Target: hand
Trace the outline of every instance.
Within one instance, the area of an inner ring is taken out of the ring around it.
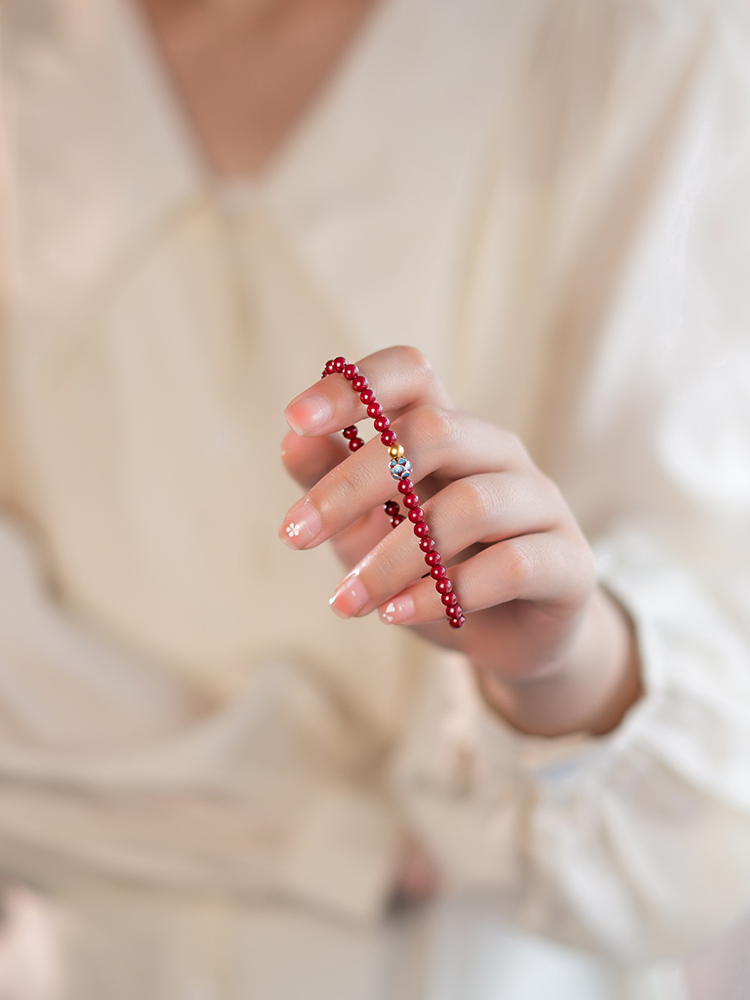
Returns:
[[[381,505],[398,494],[388,467],[388,454],[377,436],[355,453],[348,452],[345,441],[328,436],[365,418],[364,407],[348,381],[337,374],[317,383],[293,400],[285,412],[293,432],[284,439],[285,465],[308,492],[287,514],[279,534],[292,548],[308,549],[330,540],[349,571],[332,597],[332,609],[344,617],[363,616],[377,609],[384,623],[416,627],[428,641],[465,652],[474,665],[482,692],[492,707],[522,730],[551,736],[583,729],[602,733],[613,727],[639,694],[637,653],[632,627],[624,611],[597,585],[590,547],[556,486],[535,466],[520,441],[511,433],[457,410],[425,357],[413,348],[397,347],[377,352],[358,364],[388,416],[412,465],[422,508],[468,619],[463,630],[450,629],[432,579],[421,579],[427,568],[408,520],[392,531]]]

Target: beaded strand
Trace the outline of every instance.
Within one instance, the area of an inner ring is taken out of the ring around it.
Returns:
[[[398,443],[397,436],[376,397],[365,376],[359,373],[358,367],[340,356],[327,362],[320,378],[337,373],[343,374],[366,407],[368,416],[373,419],[375,429],[380,435],[381,442],[389,450],[391,475],[398,483],[397,489],[402,496],[406,515],[401,513],[398,502],[391,500],[385,503],[384,509],[393,528],[397,527],[407,518],[412,524],[431,577],[445,607],[448,623],[455,629],[461,628],[466,620],[450,579],[430,532],[411,479],[412,465],[405,457],[403,446]],[[353,424],[343,430],[343,436],[348,442],[349,449],[354,453],[366,443],[359,437],[357,426]]]

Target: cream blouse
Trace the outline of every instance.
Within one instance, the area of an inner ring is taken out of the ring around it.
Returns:
[[[375,920],[390,891],[404,829],[418,830],[450,889],[479,891],[513,924],[630,963],[678,953],[726,927],[750,904],[750,286],[750,26],[742,4],[614,0],[595,5],[539,0],[383,0],[332,83],[262,178],[221,185],[207,171],[138,17],[124,0],[23,1],[2,9],[2,488],[7,516],[0,528],[0,853],[2,868],[61,893],[74,878],[103,878],[308,904]],[[280,518],[299,493],[279,466],[283,406],[338,352],[354,358],[399,341],[422,347],[464,408],[515,429],[567,497],[597,551],[602,579],[628,607],[637,624],[647,692],[611,737],[543,740],[520,736],[482,707],[465,664],[375,620],[341,622],[325,606],[341,571],[330,552],[290,553],[275,537]]]

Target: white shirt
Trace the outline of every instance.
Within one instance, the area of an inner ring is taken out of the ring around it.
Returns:
[[[3,21],[5,147],[3,216],[4,496],[15,517],[2,527],[0,857],[12,872],[56,893],[88,925],[111,927],[114,913],[135,913],[125,938],[191,893],[199,941],[215,918],[223,929],[209,964],[230,997],[246,995],[253,972],[227,974],[226,939],[254,941],[278,984],[287,964],[263,934],[314,941],[332,912],[367,923],[340,932],[384,969],[382,906],[390,890],[404,827],[418,829],[451,891],[468,894],[495,943],[499,921],[631,964],[668,958],[723,930],[750,905],[750,666],[748,653],[750,458],[750,299],[744,274],[750,199],[750,53],[746,15],[733,3],[610,2],[589,11],[572,4],[388,1],[377,12],[329,88],[261,180],[229,199],[208,174],[140,25],[124,3],[60,0],[55,5],[14,4]],[[465,664],[375,621],[340,623],[324,606],[340,572],[329,552],[295,555],[279,544],[274,530],[297,493],[278,468],[283,406],[338,352],[355,358],[396,341],[420,345],[465,408],[517,430],[541,466],[559,483],[597,552],[602,578],[636,619],[647,694],[610,738],[543,741],[519,736],[482,707]],[[534,941],[556,986],[578,996],[674,996],[672,966],[627,973],[567,950],[559,971],[553,946]],[[191,967],[190,934],[168,919],[173,994],[178,997]],[[514,966],[507,994],[527,1000],[537,962]],[[359,973],[321,972],[322,992],[362,979]],[[454,974],[447,971],[409,994],[433,999]],[[109,969],[133,967],[112,935]],[[84,947],[76,961],[82,983],[97,960]],[[512,973],[496,944],[497,967],[484,982]]]

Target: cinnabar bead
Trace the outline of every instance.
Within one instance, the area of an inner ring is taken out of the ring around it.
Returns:
[[[358,430],[356,425],[351,425],[343,430],[343,436],[347,439],[352,439],[358,437]]]
[[[385,513],[392,517],[400,513],[398,503],[394,501],[387,501],[384,506]]]
[[[339,356],[334,359],[332,363],[334,372],[342,372],[346,364],[346,360],[343,356]]]
[[[355,438],[349,441],[349,448],[351,451],[355,451],[362,447],[365,443],[363,439]]]
[[[361,402],[367,406],[375,399],[375,395],[371,388],[365,388],[360,394],[360,398]]]
[[[391,518],[391,523],[394,528],[401,524],[405,519],[403,515],[398,514]]]
[[[411,480],[407,478],[399,482],[397,488],[399,492],[405,495],[410,493],[414,490],[414,486]]]
[[[389,447],[397,442],[397,437],[395,432],[391,428],[387,428],[381,435],[381,441],[384,445]]]
[[[460,628],[464,625],[466,620],[464,616],[457,618],[448,618],[449,625],[456,629]]]
[[[442,594],[446,594],[450,593],[453,589],[452,583],[449,579],[444,577],[440,579],[436,582],[436,589],[438,593]]]
[[[334,360],[329,360],[326,364],[324,371],[328,375],[332,374],[336,371],[335,364]]]
[[[443,594],[442,593],[441,598],[442,603],[446,606],[456,605],[458,602],[457,596],[454,591],[449,593]]]
[[[426,564],[432,567],[438,565],[442,560],[440,553],[432,549],[425,557]]]
[[[411,522],[416,524],[424,520],[424,510],[420,507],[415,507],[409,510],[408,517]]]
[[[432,552],[435,548],[435,543],[434,539],[428,536],[426,536],[421,538],[419,545],[421,550],[426,553]]]
[[[366,377],[360,374],[355,377],[352,381],[352,387],[356,392],[361,392],[367,388],[368,384]]]
[[[405,496],[403,501],[404,505],[407,509],[411,509],[419,505],[419,498],[415,493],[410,493]]]
[[[388,429],[390,425],[390,421],[386,416],[381,413],[374,421],[374,427],[377,432],[381,433]]]
[[[459,603],[455,604],[446,608],[446,614],[450,617],[460,617],[463,613],[462,609]]]
[[[430,568],[430,576],[435,580],[442,580],[446,575],[446,571],[445,566],[441,565],[437,565]]]
[[[356,378],[359,373],[357,366],[353,364],[348,364],[343,367],[342,371],[346,379],[351,381]]]
[[[379,417],[382,413],[382,407],[377,401],[373,401],[368,405],[367,409],[367,413],[370,418],[375,418]]]
[[[427,523],[423,521],[414,525],[414,533],[417,537],[422,538],[426,538],[429,534],[429,529]]]

